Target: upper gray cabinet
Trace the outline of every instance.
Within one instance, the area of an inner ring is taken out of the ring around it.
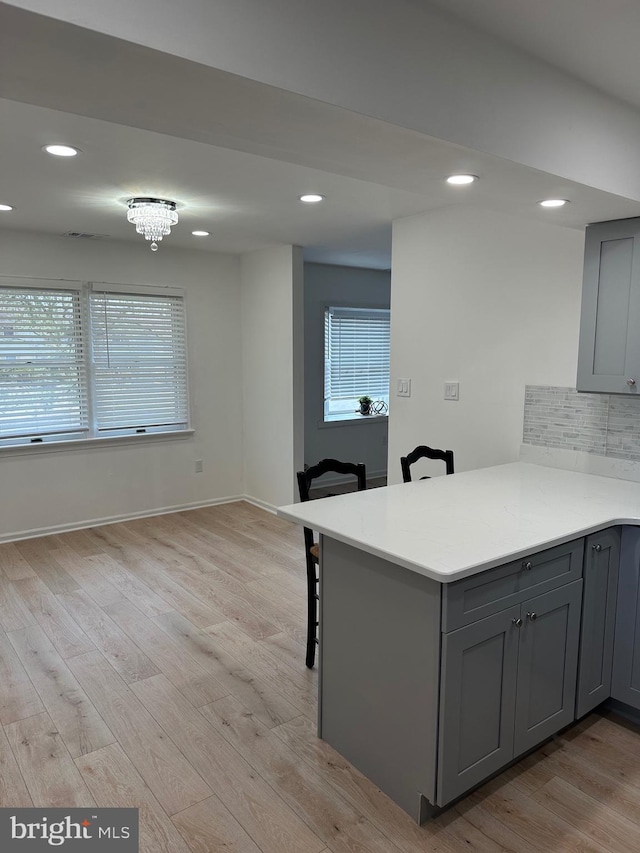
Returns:
[[[577,381],[577,390],[587,392],[637,394],[640,383],[640,250],[640,217],[594,224],[586,228],[583,289]]]

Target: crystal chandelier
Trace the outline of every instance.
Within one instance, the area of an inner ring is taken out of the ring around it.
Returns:
[[[137,233],[142,234],[147,241],[152,241],[150,247],[152,251],[158,251],[157,243],[161,241],[163,237],[170,234],[171,227],[178,223],[178,215],[175,202],[162,199],[146,197],[135,197],[127,201],[128,208],[127,217],[128,221],[135,224]]]

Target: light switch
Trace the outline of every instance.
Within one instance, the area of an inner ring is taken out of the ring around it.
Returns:
[[[446,382],[444,386],[444,400],[459,401],[459,382]]]
[[[398,397],[411,397],[411,379],[398,379],[397,382],[397,393],[396,391]]]

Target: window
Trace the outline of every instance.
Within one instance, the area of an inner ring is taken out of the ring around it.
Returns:
[[[121,285],[39,282],[24,287],[0,283],[0,445],[14,445],[57,440],[182,430],[188,428],[187,364],[183,297],[174,289],[144,293]]]
[[[98,431],[161,427],[186,427],[188,411],[183,301],[180,297],[150,296],[103,292],[92,292],[90,299],[91,333],[95,418]]]
[[[389,363],[390,309],[372,309],[341,307],[328,307],[325,312],[325,342],[324,421],[338,420],[356,417],[359,396],[367,395],[375,401],[382,400],[389,405]]]

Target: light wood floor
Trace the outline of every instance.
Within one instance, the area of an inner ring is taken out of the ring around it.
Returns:
[[[629,853],[640,850],[640,734],[610,717],[591,716],[421,829],[315,734],[316,673],[304,667],[305,588],[301,530],[247,504],[237,503],[0,546],[0,806],[139,806],[143,853],[218,853],[347,853],[553,851]]]

